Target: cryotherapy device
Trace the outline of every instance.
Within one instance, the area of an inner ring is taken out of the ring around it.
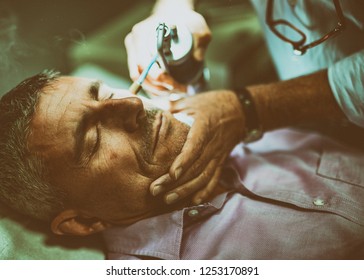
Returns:
[[[193,36],[187,28],[181,25],[173,25],[169,26],[165,23],[159,23],[153,36],[146,38],[146,42],[150,42],[151,48],[150,52],[155,54],[147,67],[143,71],[139,78],[133,84],[129,89],[129,90],[135,94],[141,89],[141,85],[147,76],[147,75],[154,63],[156,63],[175,80],[180,83],[188,86],[190,93],[195,93],[205,89],[208,75],[208,69],[205,68],[204,61],[197,61],[193,55],[193,49],[194,45]]]

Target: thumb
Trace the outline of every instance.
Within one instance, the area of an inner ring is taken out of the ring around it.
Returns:
[[[202,34],[201,33],[197,33],[193,34],[194,42],[194,49],[193,53],[194,57],[197,61],[201,61],[204,60],[205,54],[205,53],[210,42],[212,37],[211,38],[211,33],[210,31]]]
[[[170,104],[169,111],[174,114],[182,111],[186,109],[186,105],[185,98],[182,98],[178,100],[170,100]]]

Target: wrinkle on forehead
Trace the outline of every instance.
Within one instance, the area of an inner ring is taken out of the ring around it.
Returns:
[[[30,125],[30,130],[31,132],[28,139],[28,145],[30,150],[35,153],[39,154],[46,159],[52,154],[52,150],[56,150],[58,135],[63,134],[60,130],[60,126],[62,122],[62,118],[67,110],[66,106],[61,106],[62,103],[67,96],[66,92],[69,88],[68,84],[62,82],[62,77],[43,88],[41,93],[34,113]],[[56,110],[60,110],[64,110],[61,114],[61,118],[57,117],[60,113]],[[53,95],[58,94],[59,98]],[[59,93],[65,93],[61,95],[61,97]],[[58,125],[54,125],[56,121]],[[66,89],[62,89],[63,86]]]

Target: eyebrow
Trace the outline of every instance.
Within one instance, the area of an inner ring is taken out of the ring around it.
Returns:
[[[85,113],[86,114],[83,114],[80,120],[77,125],[74,136],[75,141],[74,150],[75,159],[76,165],[81,166],[83,166],[85,162],[84,161],[83,157],[84,151],[84,142],[86,131],[87,125],[89,118],[89,114]],[[87,95],[90,99],[94,100],[98,100],[99,91],[102,84],[102,81],[98,80],[91,82],[89,86],[87,91]]]
[[[99,92],[101,86],[103,82],[101,80],[98,80],[91,82],[89,87],[88,89],[88,93],[89,97],[95,100],[98,100]]]

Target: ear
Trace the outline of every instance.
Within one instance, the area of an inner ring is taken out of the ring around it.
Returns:
[[[86,217],[85,215],[81,215],[79,211],[70,209],[71,210],[66,210],[57,215],[53,220],[51,224],[51,229],[55,234],[62,235],[71,235],[84,236],[96,233],[101,231],[110,226],[109,224],[99,219],[90,217]]]

